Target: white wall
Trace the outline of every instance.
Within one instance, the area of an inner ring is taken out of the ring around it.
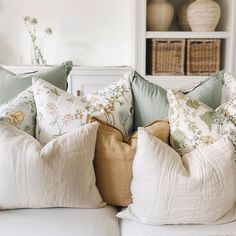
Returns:
[[[31,45],[29,36],[23,23],[23,16],[33,16],[39,19],[39,25],[43,28],[47,26],[52,27],[54,34],[47,39],[45,43],[46,55],[48,64],[56,64],[66,60],[73,60],[74,64],[87,65],[134,65],[135,61],[134,55],[135,45],[135,0],[38,0],[0,0],[0,64],[30,64],[30,59]]]

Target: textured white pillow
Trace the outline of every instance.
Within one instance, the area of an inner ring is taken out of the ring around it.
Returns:
[[[185,155],[182,160],[180,156],[169,146],[157,138],[148,133],[145,129],[139,129],[138,138],[137,150],[133,164],[133,179],[131,187],[131,191],[133,196],[133,203],[125,210],[117,215],[118,217],[132,219],[143,223],[156,225],[171,224],[208,224],[223,223],[236,219],[235,203],[236,197],[236,193],[235,164],[233,158],[234,147],[228,138],[221,139],[212,145],[201,147]]]
[[[95,184],[95,175],[93,166],[93,162],[98,124],[94,123],[82,127],[57,139],[55,139],[43,147],[39,144],[37,140],[20,130],[3,122],[0,122],[0,209],[28,208],[63,207],[96,208],[104,205],[101,197]]]
[[[36,139],[43,145],[56,137],[58,137],[72,130],[89,122],[90,116],[95,116],[101,120],[109,123],[121,130],[124,135],[127,136],[132,132],[133,126],[133,107],[132,94],[130,82],[132,77],[132,71],[131,73],[126,74],[115,84],[107,87],[102,90],[83,97],[77,97],[62,90],[52,85],[41,79],[33,78],[33,88],[37,111]]]
[[[23,130],[32,136],[36,135],[35,134],[36,122],[36,106],[34,101],[34,97],[32,89],[32,86],[27,89],[21,93],[15,98],[4,104],[0,106],[0,121],[3,121],[20,129]]]

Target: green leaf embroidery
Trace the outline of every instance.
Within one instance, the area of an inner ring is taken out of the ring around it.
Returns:
[[[205,122],[208,127],[209,131],[212,131],[212,123],[213,125],[218,118],[218,115],[213,111],[209,111],[205,113],[201,115],[200,114],[200,119],[204,122]]]
[[[186,103],[186,105],[192,108],[196,109],[200,107],[200,105],[198,101],[193,99],[188,99]]]
[[[56,88],[52,88],[49,90],[57,96],[60,96],[60,94],[59,94],[57,89]]]
[[[187,139],[187,137],[185,133],[179,129],[176,129],[172,135],[173,139],[173,141],[174,149],[178,150],[182,148],[183,144],[183,141]]]

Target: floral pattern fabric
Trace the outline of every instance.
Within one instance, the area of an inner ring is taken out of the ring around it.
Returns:
[[[33,79],[33,88],[37,111],[36,139],[43,145],[44,145],[54,138],[58,137],[64,134],[88,123],[93,115],[101,120],[111,124],[123,132],[124,136],[128,136],[132,132],[133,126],[133,104],[132,93],[130,83],[132,76],[132,72],[131,72],[124,75],[116,84],[109,86],[104,89],[83,97],[77,97],[62,90],[54,86],[43,80],[36,78]]]
[[[32,89],[32,86],[27,89],[21,93],[15,98],[4,104],[0,106],[0,120],[18,128],[24,131],[30,135],[35,137],[36,119],[36,106],[34,101],[34,97]]]
[[[195,149],[199,146],[213,144],[224,136],[229,136],[236,147],[236,127],[230,114],[232,111],[235,117],[236,117],[235,111],[227,109],[227,104],[221,105],[218,109],[214,110],[206,105],[197,100],[192,99],[186,96],[179,92],[174,92],[173,90],[169,90],[167,94],[170,105],[169,111],[169,115],[171,138],[171,143],[174,149],[181,155],[188,153]],[[231,108],[233,108],[232,101],[228,103],[231,104]]]

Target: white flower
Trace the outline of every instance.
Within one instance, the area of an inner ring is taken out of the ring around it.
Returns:
[[[53,32],[51,28],[47,27],[48,28],[44,28],[46,29],[44,30],[46,34],[51,35],[52,35]]]
[[[30,22],[32,25],[37,25],[38,21],[36,18],[32,18],[31,17]]]
[[[28,16],[24,16],[23,19],[26,23],[27,22],[30,20],[30,17]]]

